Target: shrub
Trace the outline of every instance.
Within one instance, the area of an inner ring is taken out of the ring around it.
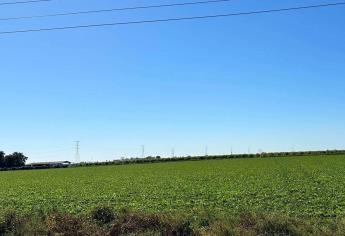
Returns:
[[[147,215],[124,212],[123,215],[119,216],[115,221],[112,227],[110,234],[111,236],[124,235],[133,234],[141,232],[156,231],[160,231],[162,228],[162,223],[160,219],[157,215]]]
[[[114,220],[115,219],[115,215],[112,209],[108,207],[101,207],[93,210],[91,214],[92,219],[97,221],[100,224],[108,224]]]
[[[76,236],[97,236],[106,235],[103,229],[89,221],[86,217],[78,216],[67,214],[53,214],[48,217],[45,223],[48,231],[48,235],[53,235]]]

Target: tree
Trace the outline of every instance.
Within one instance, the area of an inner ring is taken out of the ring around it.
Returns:
[[[0,168],[4,168],[5,166],[5,153],[2,151],[0,151]]]
[[[10,167],[8,168],[15,167],[19,167],[24,166],[28,157],[26,157],[23,153],[15,152],[13,154],[7,155],[5,157],[5,167]]]

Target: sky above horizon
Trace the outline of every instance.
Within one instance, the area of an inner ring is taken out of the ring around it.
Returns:
[[[126,157],[141,156],[141,145],[145,145],[145,155],[170,156],[174,146],[176,156],[204,154],[206,144],[209,154],[218,154],[250,152],[337,149],[344,149],[345,131],[345,6],[339,6],[312,10],[190,21],[97,28],[8,35],[0,35],[0,105],[1,109],[0,128],[0,149],[8,153],[20,150],[28,156],[30,161],[74,160],[75,148],[74,140],[80,140],[81,161],[111,160]],[[333,1],[272,1],[235,0],[231,2],[194,6],[120,12],[15,21],[0,21],[0,31],[34,28],[89,24],[228,13],[328,3]],[[0,18],[15,16],[43,14],[70,11],[182,2],[173,0],[168,1],[152,0],[117,2],[108,0],[88,1],[55,0],[51,2],[30,4],[0,6]]]

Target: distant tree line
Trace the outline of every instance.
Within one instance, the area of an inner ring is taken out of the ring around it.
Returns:
[[[305,156],[333,155],[345,155],[345,150],[326,150],[324,151],[310,151],[288,152],[266,152],[251,154],[243,154],[221,155],[195,156],[172,157],[170,158],[162,158],[159,156],[154,157],[150,156],[143,158],[129,158],[125,159],[102,162],[88,162],[80,163],[72,165],[72,166],[76,167],[80,166],[113,165],[141,164],[150,163],[172,162],[181,161],[196,161],[201,160],[224,159],[249,158],[267,158],[282,157]]]
[[[311,151],[289,152],[266,152],[251,154],[242,154],[220,155],[194,156],[185,156],[179,157],[163,158],[159,156],[150,156],[143,158],[122,158],[121,160],[117,160],[102,162],[84,162],[72,165],[71,167],[90,166],[117,165],[137,164],[156,163],[166,162],[189,161],[207,160],[220,159],[225,159],[248,158],[270,158],[279,157],[308,156],[331,155],[345,155],[345,150],[326,150],[324,151]],[[5,155],[5,153],[0,151],[0,170],[21,170],[40,169],[44,169],[48,167],[39,167],[25,166],[26,160],[28,159],[24,154],[16,152],[9,155]]]
[[[6,155],[5,152],[1,151],[0,152],[0,169],[11,168],[15,168],[25,166],[25,164],[28,158],[23,153],[15,152],[11,154]]]

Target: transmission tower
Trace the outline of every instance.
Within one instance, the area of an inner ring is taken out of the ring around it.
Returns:
[[[141,147],[142,154],[141,157],[144,158],[145,158],[145,147],[143,144]]]
[[[79,153],[80,147],[80,141],[75,141],[75,143],[76,147],[75,145],[76,150],[75,157],[75,161],[76,163],[80,163],[80,151]]]
[[[175,148],[173,147],[171,151],[171,157],[174,158],[175,156]]]

